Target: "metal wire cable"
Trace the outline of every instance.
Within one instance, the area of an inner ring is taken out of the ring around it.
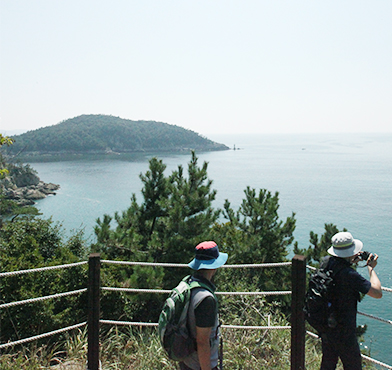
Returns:
[[[25,300],[21,301],[12,302],[0,305],[0,309],[20,305],[37,302],[40,301],[62,297],[79,294],[87,291],[87,288],[77,290],[68,292],[54,294],[52,295],[35,298]]]
[[[392,320],[384,319],[371,314],[369,314],[358,311],[358,314],[360,314],[367,317],[383,322],[388,324],[392,325]]]
[[[377,360],[367,356],[363,354],[361,354],[362,358],[366,359],[368,361],[383,367],[387,369],[392,369],[392,366]]]
[[[0,277],[5,277],[15,275],[19,275],[29,273],[44,271],[51,270],[67,268],[86,264],[89,262],[85,261],[80,262],[61,265],[43,267],[41,268],[31,269],[25,270],[21,270],[9,272],[0,273]]]
[[[158,325],[158,323],[154,323],[136,322],[119,321],[109,320],[100,320],[100,323],[105,324],[113,325],[134,326],[144,326],[157,327]]]
[[[88,323],[85,322],[64,328],[13,342],[0,344],[0,349],[44,338],[70,330],[81,327]],[[8,303],[0,305],[0,309],[8,307],[30,303],[77,294],[87,291],[87,288],[79,290],[51,295],[49,296],[34,298],[22,301]],[[24,270],[0,273],[0,277],[10,276],[36,272],[66,268],[87,264],[87,260],[82,262]],[[168,267],[182,267],[187,268],[189,264],[163,263],[137,262],[122,261],[101,260],[102,263],[122,265],[157,266]],[[224,265],[223,268],[250,268],[273,267],[290,266],[293,262],[283,262],[281,263],[245,264],[237,265]],[[142,289],[104,287],[103,287],[102,290],[111,291],[135,292],[144,293],[170,293],[172,290]],[[268,330],[291,329],[291,326],[251,326],[229,325],[222,325],[222,328],[233,329],[255,329]],[[285,295],[291,294],[291,291],[278,291],[274,292],[216,292],[217,295]],[[157,326],[157,323],[129,322],[124,321],[100,320],[102,324],[121,325],[144,326]],[[362,355],[365,359],[388,369],[392,369],[392,366],[388,365],[364,355]],[[357,312],[360,314],[392,325],[392,321],[380,318],[373,315]],[[391,288],[382,287],[381,289],[388,292],[392,292]],[[316,334],[307,331],[309,335],[318,338]],[[310,270],[316,270],[315,267],[307,265]]]
[[[231,329],[235,329],[254,330],[271,330],[269,329],[276,330],[282,330],[291,329],[291,326],[251,326],[233,325],[221,325],[222,328]]]
[[[221,325],[221,328],[232,329],[242,329],[253,330],[251,329],[260,330],[267,330],[271,329],[274,330],[278,330],[291,329],[291,326],[254,326],[234,325]],[[113,325],[134,326],[142,326],[157,327],[158,323],[133,322],[124,321],[104,320],[100,320],[100,323],[105,324]]]
[[[101,260],[102,263],[122,265],[131,265],[150,266],[157,267],[155,266],[170,267],[180,267],[189,268],[188,264],[166,263],[141,262],[123,261]],[[271,267],[275,267],[288,266],[292,264],[292,262],[284,262],[280,263],[272,263],[250,264],[227,265],[220,266],[220,268],[252,268]]]
[[[47,337],[67,331],[81,327],[86,325],[87,323],[88,322],[84,322],[78,324],[63,328],[53,331],[35,336],[12,342],[6,343],[0,345],[0,349],[9,347],[21,344],[40,339]]]
[[[126,288],[106,287],[102,287],[101,290],[108,291],[114,291],[132,293],[162,293],[166,294],[171,293],[171,290],[146,289]],[[272,291],[270,292],[215,292],[216,295],[271,295],[289,295],[293,292],[289,291]]]

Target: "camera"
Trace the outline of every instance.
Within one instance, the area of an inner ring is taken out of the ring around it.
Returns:
[[[367,261],[371,253],[367,251],[363,251],[358,255],[360,256],[358,256],[361,261]],[[372,256],[371,260],[373,260],[374,257]]]

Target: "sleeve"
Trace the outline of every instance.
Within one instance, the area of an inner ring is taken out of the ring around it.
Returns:
[[[204,298],[195,309],[195,319],[197,327],[213,327],[215,324],[217,312],[216,314],[216,302],[213,296],[209,296]]]
[[[352,283],[353,288],[361,293],[366,294],[370,291],[371,283],[356,271],[352,270],[351,274],[350,275],[351,285]]]

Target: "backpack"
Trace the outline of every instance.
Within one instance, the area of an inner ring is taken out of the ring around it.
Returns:
[[[304,313],[306,319],[310,325],[320,333],[324,333],[330,328],[336,328],[338,321],[337,312],[334,307],[334,293],[336,284],[333,278],[346,266],[342,265],[333,270],[327,268],[328,262],[330,257],[326,257],[322,262],[319,269],[312,275],[309,281],[309,285],[305,297]]]
[[[158,324],[159,336],[161,344],[170,359],[180,361],[187,357],[196,350],[196,346],[195,339],[191,337],[187,324],[188,320],[188,313],[191,296],[191,290],[195,288],[203,288],[213,293],[210,287],[202,282],[191,279],[191,276],[186,276],[171,292],[170,296],[166,299],[159,318]]]

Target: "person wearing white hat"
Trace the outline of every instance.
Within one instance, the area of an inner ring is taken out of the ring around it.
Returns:
[[[336,288],[332,302],[336,316],[336,321],[332,322],[326,333],[321,334],[323,355],[320,370],[334,370],[340,357],[345,370],[362,370],[361,355],[356,335],[357,322],[356,324],[357,304],[360,299],[360,293],[365,294],[377,299],[382,297],[381,283],[374,269],[377,265],[378,255],[371,253],[366,262],[370,278],[369,281],[362,276],[351,266],[362,260],[361,256],[362,254],[363,243],[358,239],[354,239],[351,233],[347,232],[339,232],[332,237],[332,246],[327,250],[330,255],[326,268],[335,272],[334,279]]]
[[[195,271],[192,278],[201,282],[209,287],[209,289],[199,288],[192,289],[191,298],[188,314],[188,324],[190,331],[192,337],[196,339],[196,351],[181,362],[179,364],[181,370],[218,370],[219,344],[219,329],[218,306],[214,293],[216,289],[211,280],[215,274],[217,269],[226,263],[228,255],[219,251],[218,245],[213,241],[206,241],[197,245],[195,249],[195,258],[187,265]]]

